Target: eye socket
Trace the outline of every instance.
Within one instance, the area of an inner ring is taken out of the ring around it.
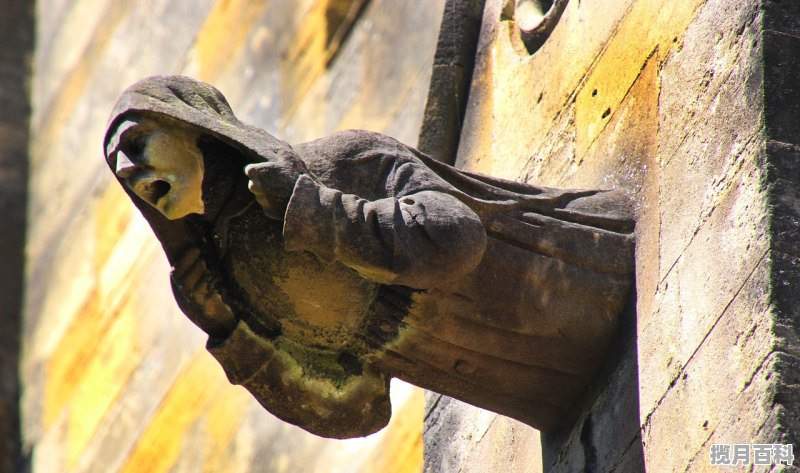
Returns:
[[[123,141],[120,145],[120,149],[130,158],[138,156],[143,152],[145,143],[144,137],[140,134],[136,134],[132,136],[127,136],[123,137]]]

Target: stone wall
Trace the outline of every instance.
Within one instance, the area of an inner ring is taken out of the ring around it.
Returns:
[[[0,251],[2,258],[0,265],[0,473],[11,473],[21,468],[19,399],[20,391],[19,375],[21,316],[24,258],[27,188],[27,160],[28,130],[30,110],[27,86],[30,78],[30,58],[33,47],[33,13],[31,3],[23,0],[0,0],[0,67]]]
[[[436,395],[429,396],[425,429],[426,471],[662,472],[717,471],[708,461],[711,444],[788,443],[800,449],[798,420],[798,340],[800,209],[798,70],[800,11],[794,2],[702,0],[620,0],[572,1],[546,45],[532,56],[522,48],[514,30],[512,1],[487,0],[478,56],[456,165],[467,169],[548,186],[630,189],[637,203],[636,291],[622,320],[619,339],[597,380],[559,432],[541,434],[528,427]],[[749,471],[798,471],[762,466]]]
[[[227,96],[240,118],[296,143],[344,128],[372,128],[413,144],[419,135],[432,67],[448,87],[469,74],[469,60],[446,62],[433,56],[445,0],[421,3],[386,0],[222,0],[127,2],[108,0],[40,0],[36,10],[37,33],[33,80],[22,371],[24,440],[33,471],[419,471],[424,431],[426,472],[606,472],[719,471],[708,462],[711,444],[790,443],[800,459],[800,191],[800,6],[786,0],[571,0],[552,36],[537,53],[529,54],[517,37],[511,0],[486,0],[469,97],[459,140],[451,136],[463,112],[445,93],[437,98],[450,115],[426,115],[425,123],[444,118],[443,135],[423,135],[430,151],[445,139],[457,147],[457,167],[546,186],[629,189],[637,204],[636,290],[622,319],[618,338],[598,376],[560,431],[541,433],[520,423],[430,392],[424,411],[420,391],[397,384],[393,424],[380,435],[352,441],[325,441],[273,419],[240,388],[228,385],[220,368],[204,351],[202,334],[177,310],[166,283],[167,265],[156,240],[106,170],[100,146],[109,109],[124,86],[153,73],[184,73],[216,84]],[[457,51],[460,35],[438,40]],[[798,468],[757,467],[751,471],[794,471]]]
[[[169,289],[167,262],[150,229],[115,182],[104,162],[101,144],[107,117],[119,92],[138,79],[157,73],[182,73],[210,82],[224,92],[242,121],[263,127],[292,143],[319,137],[338,129],[359,128],[383,131],[413,145],[419,133],[444,1],[428,0],[424,6],[390,0],[222,0],[125,2],[112,0],[43,0],[36,3],[36,49],[31,97],[30,188],[22,370],[24,441],[34,472],[105,472],[294,471],[419,471],[422,460],[422,392],[401,384],[393,385],[395,413],[391,426],[378,435],[350,441],[325,441],[274,419],[241,388],[230,386],[218,364],[205,351],[203,334],[178,311]]]

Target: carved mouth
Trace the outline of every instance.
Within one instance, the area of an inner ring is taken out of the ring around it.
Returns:
[[[153,205],[156,205],[159,200],[170,192],[171,186],[169,183],[163,180],[153,180],[143,184],[140,189],[140,195],[146,200]]]

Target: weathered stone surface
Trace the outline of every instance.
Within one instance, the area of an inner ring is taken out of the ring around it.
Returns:
[[[780,142],[797,144],[800,139],[800,98],[800,85],[793,79],[800,71],[800,67],[795,60],[800,52],[800,37],[768,30],[762,33],[763,54],[764,94],[765,105],[764,116],[766,129],[770,139]],[[772,16],[765,15],[764,21],[768,26]]]
[[[773,309],[773,332],[777,354],[772,377],[775,387],[772,409],[773,418],[764,424],[773,426],[781,443],[800,444],[800,333],[800,312],[797,295],[800,284],[800,199],[796,190],[800,187],[800,169],[798,165],[800,134],[797,115],[800,110],[800,91],[794,79],[800,71],[796,59],[800,51],[800,8],[794,3],[768,1],[763,3],[764,17],[763,23],[765,118],[765,128],[769,140],[766,147],[766,187],[770,209],[770,222],[771,302]]]
[[[731,303],[726,307],[720,318],[708,332],[701,346],[695,351],[669,387],[655,409],[645,417],[643,438],[647,445],[658,445],[668,441],[673,447],[668,451],[661,449],[647,449],[646,454],[647,466],[660,471],[674,471],[685,467],[716,428],[728,428],[726,424],[735,416],[736,422],[746,423],[756,430],[766,420],[763,410],[767,394],[761,381],[752,386],[756,378],[763,380],[770,370],[762,371],[771,354],[770,312],[768,305],[769,283],[768,279],[769,261],[764,258]],[[742,398],[750,386],[759,402],[755,403]],[[704,457],[694,468],[702,469],[708,466]],[[749,436],[738,443],[749,442],[754,438]]]
[[[583,153],[593,142],[639,75],[642,66],[657,49],[663,54],[672,46],[674,40],[683,32],[694,17],[695,10],[702,3],[698,0],[689,0],[681,2],[665,2],[661,0],[639,0],[634,3],[621,21],[605,49],[591,69],[576,96],[576,123],[578,128],[577,143],[579,155]]]
[[[761,100],[761,64],[759,52],[757,11],[754,7],[742,8],[710,1],[701,11],[697,21],[687,32],[681,50],[668,59],[663,71],[661,105],[666,110],[660,125],[659,147],[664,190],[682,186],[682,192],[662,191],[662,240],[660,278],[665,277],[719,201],[738,184],[732,177],[747,159],[760,159],[757,154],[749,156],[744,149],[761,146],[758,136],[761,132],[760,109],[757,105]],[[711,27],[719,18],[731,18],[724,34]],[[704,69],[706,64],[716,65],[713,69]],[[683,112],[669,113],[679,107]],[[739,36],[732,31],[743,31]]]
[[[485,1],[481,0],[449,0],[445,6],[437,44],[425,112],[417,145],[419,150],[447,164],[454,164],[458,148],[458,142],[467,102]]]
[[[478,472],[500,471],[516,473],[533,473],[542,471],[542,459],[539,435],[537,431],[526,425],[469,405],[437,393],[429,393],[426,400],[425,439],[425,461],[424,472],[431,473],[450,471]]]
[[[726,308],[740,291],[744,282],[767,253],[766,224],[766,211],[759,183],[761,175],[752,162],[764,151],[763,144],[752,146],[749,152],[743,153],[746,162],[739,171],[731,176],[732,188],[727,196],[714,209],[706,223],[698,229],[692,241],[660,284],[656,297],[658,309],[641,322],[640,333],[640,365],[642,369],[642,391],[641,410],[643,415],[648,415],[667,388],[681,372],[712,329],[719,321]],[[721,271],[708,271],[709,266],[719,267]]]
[[[543,463],[545,472],[600,471],[614,471],[624,464],[643,464],[643,449],[639,431],[640,423],[636,329],[633,308],[625,317],[615,347],[607,360],[601,375],[573,411],[574,421],[568,428],[554,434],[542,435]]]
[[[766,146],[767,164],[765,173],[768,180],[767,189],[770,206],[770,233],[771,243],[777,251],[795,256],[800,256],[800,201],[800,190],[797,184],[800,180],[800,145],[780,142],[769,140]]]
[[[632,3],[628,0],[622,1],[570,2],[561,20],[546,43],[532,56],[514,46],[510,36],[515,32],[513,23],[500,20],[506,1],[487,0],[468,106],[460,141],[457,166],[470,170],[513,179],[520,179],[520,171],[529,159],[542,159],[534,150],[547,148],[545,140],[554,122],[560,122],[563,112],[570,109],[571,98],[587,70],[611,37],[618,23]],[[562,176],[555,171],[536,183],[544,185],[564,185],[557,182]],[[503,139],[493,139],[497,130],[503,130]],[[583,26],[591,22],[591,28]]]
[[[297,83],[284,53],[302,37],[316,42],[315,34],[327,35],[318,22],[330,2],[149,2],[141,4],[89,0],[37,2],[37,27],[25,29],[38,34],[32,97],[35,107],[32,131],[31,196],[26,308],[25,421],[26,442],[35,449],[34,471],[117,471],[124,464],[171,389],[182,382],[189,357],[203,344],[200,336],[179,313],[164,285],[165,260],[157,253],[144,223],[97,162],[98,149],[91,145],[102,133],[110,106],[124,85],[156,72],[205,71],[227,84],[243,83],[235,104],[260,124],[294,128],[318,136],[343,125],[341,117],[349,113],[349,126],[387,131],[412,143],[418,134],[443,1],[433,1],[424,9],[398,2],[374,0],[362,13],[337,57],[314,76],[307,95],[290,92]],[[329,471],[325,462],[353,466],[355,457],[372,459],[347,471],[416,471],[421,463],[421,406],[409,397],[395,399],[406,426],[393,425],[367,442],[306,444],[301,430],[280,431],[280,424],[241,391],[247,412],[244,420],[219,413],[227,392],[224,388],[188,426],[194,447],[214,439],[213,445],[192,454],[193,446],[167,444],[179,450],[177,464],[190,469],[199,460],[211,471],[223,462],[232,471],[262,471],[265,463],[295,471]],[[290,119],[261,120],[261,111],[283,94],[299,98]],[[107,339],[111,326],[126,333],[118,348],[136,346],[118,372],[99,374],[121,358]],[[356,107],[366,108],[378,96],[394,98],[383,121],[361,122],[379,115],[347,112]],[[265,447],[262,439],[283,436],[284,445],[312,445],[285,457]],[[135,307],[141,316],[129,332],[115,322],[120,305]],[[235,19],[250,24],[227,37],[225,31]],[[101,385],[93,396],[78,400],[90,390],[90,383]],[[397,449],[398,454],[375,457],[377,451]],[[360,85],[373,77],[377,80],[368,91]],[[112,356],[105,365],[96,359],[105,352]],[[200,427],[213,412],[213,427]],[[192,389],[203,389],[214,381],[206,380]],[[395,81],[379,82],[387,71]],[[220,370],[215,379],[228,389]],[[135,287],[149,296],[138,297]],[[258,62],[268,56],[274,63]]]
[[[154,76],[130,86],[115,105],[104,144],[108,163],[161,242],[173,269],[170,275],[177,302],[189,318],[209,335],[209,350],[221,362],[232,383],[244,385],[272,414],[317,434],[339,438],[370,434],[388,422],[387,379],[392,376],[448,394],[547,430],[555,429],[602,361],[629,290],[633,268],[630,211],[626,194],[612,192],[555,190],[462,173],[388,137],[364,131],[344,132],[293,147],[236,119],[221,93],[210,85],[182,76]]]
[[[617,8],[600,2],[566,9],[567,34],[557,28],[552,39],[561,48],[582,34],[569,19],[596,6],[607,14],[587,17],[599,22],[614,18],[608,35],[603,28],[572,61],[556,61],[546,46],[529,60],[514,62],[503,46],[506,31],[493,20],[493,4],[487,2],[481,46],[459,153],[459,165],[477,170],[502,169],[504,175],[544,183],[621,186],[635,190],[637,199],[637,320],[633,370],[620,363],[607,379],[576,411],[571,431],[545,438],[545,471],[579,471],[589,465],[590,471],[712,471],[707,452],[711,443],[745,443],[760,439],[769,443],[795,443],[797,404],[795,400],[797,339],[794,280],[798,243],[796,117],[796,45],[800,11],[794,2],[731,2],[711,0],[665,5],[640,0]],[[633,399],[639,421],[627,431],[619,418],[602,417],[611,410],[605,392],[615,392],[616,399]],[[549,91],[567,90],[550,113],[546,107]],[[601,442],[622,431],[631,448]],[[575,73],[580,81],[563,80],[566,72]],[[612,391],[617,382],[634,391]],[[582,55],[591,53],[592,64],[581,63]],[[604,45],[599,51],[593,49],[594,40]],[[526,79],[537,73],[538,84]]]

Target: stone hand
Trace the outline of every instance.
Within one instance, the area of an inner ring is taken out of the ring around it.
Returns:
[[[200,307],[205,318],[201,320],[193,320],[193,322],[210,335],[223,337],[232,331],[236,324],[236,319],[230,308],[222,299],[219,288],[221,282],[209,272],[205,262],[201,256],[199,249],[195,247],[191,247],[182,254],[173,268],[171,276],[177,287],[185,298],[192,303]]]
[[[301,175],[307,172],[302,161],[295,158],[282,158],[269,161],[247,165],[243,170],[250,180],[248,187],[262,207],[266,217],[282,221],[296,182]]]

